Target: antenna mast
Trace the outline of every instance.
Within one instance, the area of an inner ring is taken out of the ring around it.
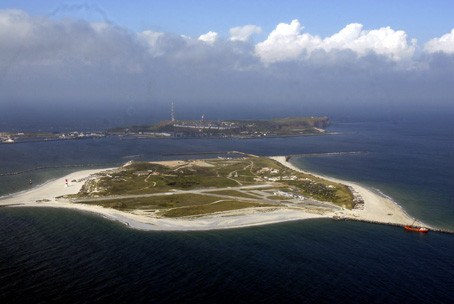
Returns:
[[[173,122],[175,121],[174,114],[174,103],[172,100],[171,107],[171,121]]]

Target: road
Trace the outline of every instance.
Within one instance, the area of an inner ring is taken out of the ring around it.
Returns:
[[[246,201],[265,203],[290,207],[291,206],[306,207],[337,210],[342,209],[342,208],[329,203],[308,199],[303,201],[289,198],[285,202],[266,198],[271,194],[260,191],[262,193],[258,195],[257,191],[253,194],[247,192],[244,190],[253,190],[274,187],[276,186],[272,184],[262,184],[258,185],[253,185],[233,187],[217,188],[203,189],[181,190],[176,189],[166,192],[147,194],[131,195],[115,196],[85,199],[73,200],[72,203],[80,203],[93,202],[107,200],[150,197],[157,196],[181,194],[196,194],[208,196],[212,196],[221,198]],[[219,194],[209,192],[217,192],[220,191],[238,191],[251,196],[257,196],[257,198],[252,198]]]

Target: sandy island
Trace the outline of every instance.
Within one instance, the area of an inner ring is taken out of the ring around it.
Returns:
[[[294,170],[306,173],[349,186],[364,200],[364,207],[361,211],[356,209],[350,210],[346,209],[335,211],[312,213],[299,209],[284,208],[279,206],[266,208],[252,208],[229,211],[194,217],[168,218],[154,217],[137,210],[130,212],[125,212],[114,209],[97,206],[72,203],[69,199],[57,198],[64,195],[78,193],[87,178],[96,173],[113,169],[84,170],[72,173],[66,176],[46,183],[31,190],[11,195],[0,200],[0,207],[43,207],[66,208],[95,213],[109,219],[119,221],[132,228],[143,230],[165,230],[172,231],[205,230],[236,228],[315,218],[327,218],[348,219],[395,225],[408,225],[413,223],[414,219],[407,214],[401,207],[388,198],[380,195],[358,184],[329,177],[317,175],[310,172],[302,171],[286,161],[285,156],[276,156],[271,158]],[[415,225],[428,226],[416,220]],[[69,181],[69,186],[65,188],[65,178]]]

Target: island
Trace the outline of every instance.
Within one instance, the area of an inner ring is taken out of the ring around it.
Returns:
[[[82,131],[60,132],[56,131],[50,132],[0,132],[0,144],[10,144],[72,140],[95,139],[110,136],[116,136],[146,139],[163,138],[198,138],[202,137],[211,138],[252,138],[318,135],[337,134],[333,132],[328,132],[324,129],[329,126],[330,122],[328,117],[293,117],[278,119],[267,120],[259,119],[254,120],[250,119],[240,120],[205,120],[203,115],[201,120],[191,120],[179,121],[175,120],[167,121],[162,121],[156,124],[124,127],[117,127],[101,131]]]
[[[106,136],[105,132],[91,132],[73,131],[71,132],[0,132],[0,144],[9,144],[41,142],[47,142],[67,140],[76,140],[86,139],[101,138]]]
[[[118,136],[122,138],[128,137],[137,139],[172,138],[252,138],[318,135],[337,134],[333,132],[328,132],[324,129],[329,126],[330,122],[328,117],[292,117],[279,119],[265,120],[256,119],[256,120],[247,119],[243,120],[205,120],[203,116],[201,120],[191,120],[179,121],[175,120],[167,121],[162,121],[156,124],[124,127],[117,127],[101,131],[82,131],[60,132],[56,131],[50,132],[0,132],[0,144],[9,144],[71,140],[95,139],[110,136]]]
[[[136,136],[144,138],[163,137],[231,137],[245,138],[258,137],[275,137],[331,134],[324,130],[330,123],[328,117],[290,117],[281,119],[263,120],[254,120],[250,119],[240,120],[205,120],[203,115],[200,120],[193,120],[179,121],[175,120],[167,121],[163,121],[153,125],[148,125],[124,127],[115,128],[107,130],[107,134],[125,136],[125,135]]]
[[[404,226],[414,224],[424,225],[411,217],[392,200],[356,183],[321,176],[300,170],[287,161],[286,156],[264,157],[241,153],[237,155],[227,155],[216,158],[141,162],[130,161],[120,167],[107,169],[79,171],[26,192],[0,200],[0,206],[21,206],[69,208],[93,212],[124,223],[133,228],[147,230],[202,230],[234,228],[313,218],[330,218],[338,220],[356,220]]]

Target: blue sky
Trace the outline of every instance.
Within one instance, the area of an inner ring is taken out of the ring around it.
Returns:
[[[298,19],[308,32],[324,37],[334,34],[346,25],[354,22],[363,24],[366,29],[370,29],[388,26],[396,30],[404,30],[411,37],[424,42],[449,32],[454,26],[454,1],[446,0],[337,0],[310,1],[298,0],[282,0],[278,1],[256,0],[247,1],[229,0],[220,1],[198,0],[175,0],[129,1],[114,0],[96,1],[54,1],[5,0],[0,3],[0,8],[19,8],[32,15],[51,15],[55,18],[62,18],[68,16],[96,21],[102,20],[104,16],[96,8],[101,10],[110,21],[136,32],[147,30],[154,30],[196,37],[211,30],[227,37],[230,27],[252,24],[262,27],[264,33],[255,39],[265,39],[267,34],[279,23]]]
[[[331,109],[335,107],[411,107],[417,105],[453,106],[454,94],[454,1],[440,0],[394,0],[256,1],[157,0],[151,1],[47,1],[3,0],[0,4],[0,111],[12,105],[18,107],[33,104],[53,110],[62,104],[76,104],[80,108],[115,108],[127,113],[140,113],[168,106],[170,99],[189,109],[209,106],[225,110],[234,107],[271,109],[278,107],[292,111],[296,108],[309,109]]]

